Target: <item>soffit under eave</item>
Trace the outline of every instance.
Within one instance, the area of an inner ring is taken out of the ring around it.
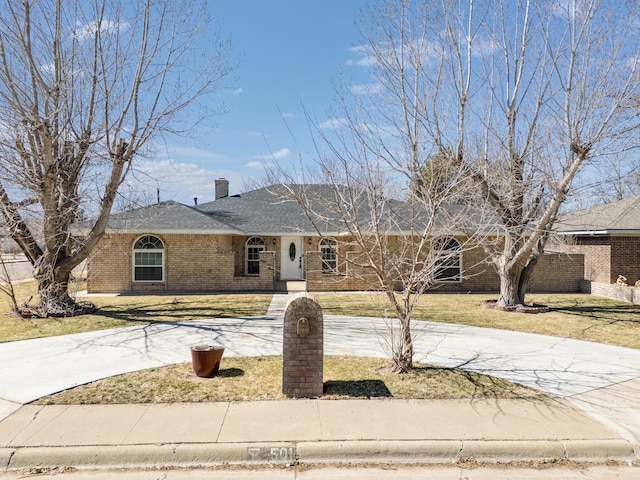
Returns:
[[[557,233],[564,236],[578,236],[582,237],[597,236],[629,236],[633,237],[640,236],[640,229],[628,230],[620,230],[610,229],[606,230],[576,230],[575,231],[565,230]]]
[[[286,232],[280,231],[251,231],[241,232],[237,235],[249,236],[262,237],[292,237],[299,236],[312,237],[331,236],[336,234],[330,233],[324,233],[320,234],[316,230],[312,231],[290,231]]]
[[[200,235],[244,235],[244,232],[236,230],[217,230],[195,229],[171,229],[161,228],[157,229],[151,228],[140,228],[130,229],[124,228],[120,229],[112,228],[107,228],[105,231],[106,234],[142,234],[146,233],[150,234],[179,235],[187,234]]]

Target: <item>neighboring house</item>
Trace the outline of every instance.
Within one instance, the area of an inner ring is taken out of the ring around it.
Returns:
[[[563,247],[567,252],[584,254],[585,260],[584,275],[585,281],[583,290],[601,294],[603,287],[616,284],[621,276],[628,285],[633,285],[640,280],[640,196],[630,198],[567,214],[556,223],[555,230],[569,239],[567,246]],[[633,295],[632,288],[621,292]],[[620,299],[620,295],[606,294]],[[627,294],[623,299],[632,301]]]
[[[354,267],[343,260],[358,254],[356,248],[345,245],[343,232],[328,228],[318,232],[297,203],[288,198],[283,187],[279,185],[230,196],[228,180],[218,179],[216,183],[216,200],[201,205],[189,206],[170,201],[118,214],[112,215],[105,234],[89,258],[87,279],[89,293],[157,290],[180,291],[273,291],[285,281],[305,281],[307,291],[345,291],[377,289],[376,284],[347,270]],[[459,232],[448,232],[437,240],[451,253],[438,275],[441,281],[436,286],[445,291],[496,291],[499,287],[499,279],[492,266],[486,263],[483,250],[477,248],[454,254],[464,240]],[[543,256],[534,273],[532,291],[577,291],[582,277],[582,257],[578,255],[555,254]],[[325,185],[303,185],[308,192],[323,198],[332,194],[332,187]]]

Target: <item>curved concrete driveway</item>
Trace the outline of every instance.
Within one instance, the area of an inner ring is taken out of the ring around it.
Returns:
[[[637,456],[640,451],[640,351],[581,341],[501,330],[425,322],[414,322],[415,360],[488,374],[518,382],[564,398],[612,428],[635,445]],[[271,310],[266,317],[224,319],[172,324],[157,324],[0,344],[0,421],[24,404],[45,395],[108,376],[167,364],[190,361],[190,346],[205,343],[216,343],[225,346],[225,356],[277,355],[282,353],[282,324],[280,312]],[[387,331],[387,324],[383,319],[362,317],[325,316],[325,355],[385,356],[382,340]]]

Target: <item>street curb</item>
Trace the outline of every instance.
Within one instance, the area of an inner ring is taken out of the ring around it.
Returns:
[[[628,442],[618,439],[596,440],[550,440],[527,441],[474,440],[346,441],[246,443],[231,443],[135,445],[99,445],[81,446],[0,448],[0,472],[38,467],[117,468],[178,467],[212,466],[224,464],[259,464],[320,463],[381,462],[450,463],[466,459],[494,463],[522,460],[534,460],[545,461],[562,460],[598,463],[609,461],[627,461],[634,458],[633,448]]]

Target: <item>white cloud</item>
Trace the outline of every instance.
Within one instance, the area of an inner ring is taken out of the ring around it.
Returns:
[[[234,95],[239,95],[243,93],[243,88],[241,87],[231,91],[231,94]]]
[[[491,39],[477,39],[472,45],[471,54],[473,56],[482,58],[488,56],[492,55],[496,49],[499,45],[495,41]]]
[[[291,113],[282,113],[282,117],[285,118],[294,118],[295,116],[295,114]]]
[[[52,63],[48,63],[50,64],[44,64],[40,66],[40,70],[45,73],[50,74],[54,74],[55,72],[55,65]]]
[[[104,20],[99,23],[95,21],[93,21],[83,25],[77,25],[74,33],[74,37],[81,41],[90,39],[95,36],[99,28],[101,34],[113,34],[121,30],[126,30],[131,26],[127,22]]]
[[[350,85],[350,92],[355,95],[368,95],[379,94],[382,90],[382,84],[378,82],[374,83],[354,85]]]
[[[360,45],[348,49],[349,52],[357,55],[361,58],[349,58],[343,63],[347,66],[355,66],[368,67],[375,64],[375,58],[370,54],[369,47],[365,45]]]
[[[272,153],[264,155],[254,156],[254,158],[259,159],[271,159],[278,160],[286,158],[290,155],[291,151],[287,148],[284,148]]]
[[[161,201],[174,200],[189,205],[193,205],[193,198],[198,198],[198,204],[214,200],[215,196],[215,178],[227,178],[230,182],[230,194],[240,193],[244,185],[244,178],[240,173],[234,170],[216,169],[207,169],[196,163],[184,162],[175,162],[168,159],[155,160],[143,159],[137,159],[134,163],[134,169],[128,177],[125,186],[120,191],[122,195],[130,195],[147,204],[155,202],[158,189]]]
[[[367,67],[372,65],[376,62],[375,61],[374,57],[370,56],[369,56],[362,59],[347,59],[344,63],[345,66],[354,66]]]
[[[249,168],[254,168],[252,169],[258,168],[262,168],[264,164],[260,162],[255,162],[251,161],[253,162],[248,162],[245,166]]]
[[[276,167],[275,163],[266,162],[250,161],[245,164],[245,167],[251,169],[255,170],[257,169],[264,170],[262,171],[270,170]]]
[[[342,128],[345,124],[346,123],[346,119],[342,118],[331,118],[319,124],[318,127],[321,129],[337,129]]]
[[[368,45],[362,45],[350,48],[349,52],[354,54],[359,58],[350,58],[345,61],[345,65],[350,66],[372,67],[376,65],[379,58],[395,58],[399,61],[403,57],[407,63],[405,67],[410,68],[414,67],[418,58],[423,65],[429,64],[433,59],[438,57],[440,50],[437,42],[431,41],[423,37],[418,37],[412,41],[399,46],[390,44],[389,42],[381,42],[374,46]],[[483,51],[491,45],[487,42],[482,44]]]
[[[172,146],[165,152],[172,161],[189,162],[195,160],[211,160],[216,161],[225,160],[226,156],[201,149],[193,147],[176,146]]]

